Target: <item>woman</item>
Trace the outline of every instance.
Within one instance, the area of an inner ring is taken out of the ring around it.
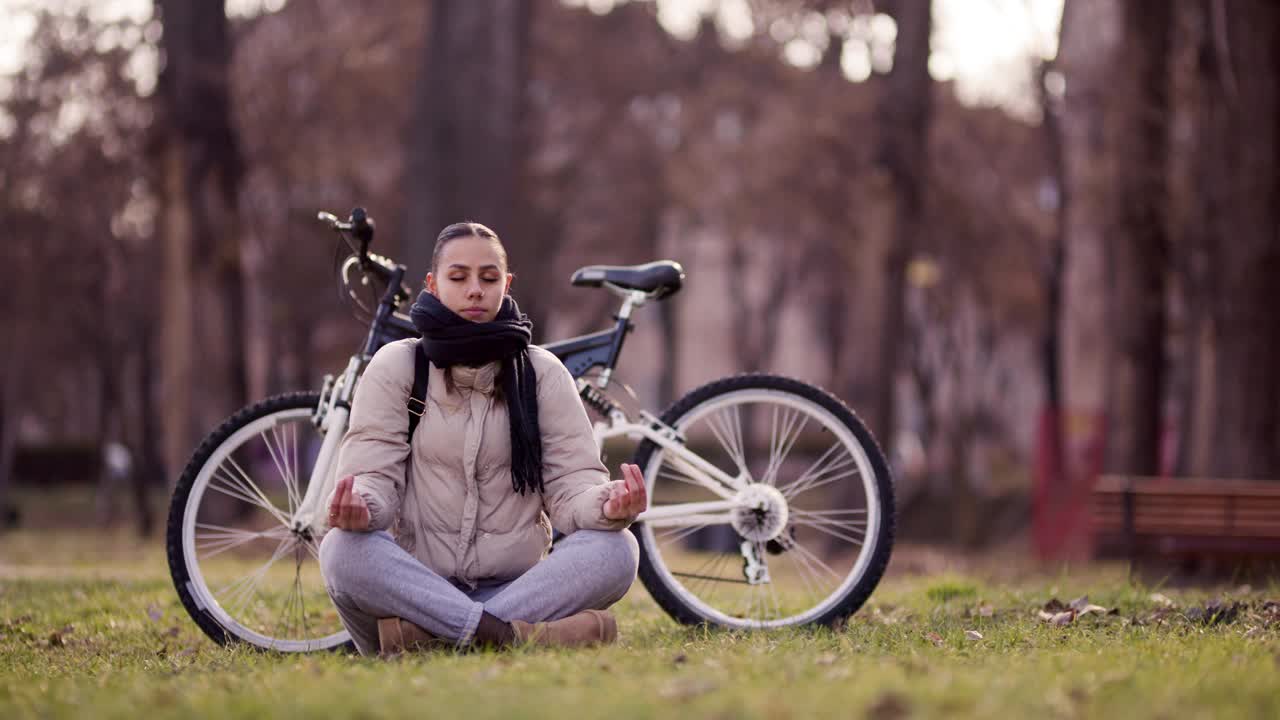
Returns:
[[[320,547],[320,561],[329,594],[361,654],[446,644],[503,646],[518,643],[574,646],[615,641],[616,621],[606,608],[622,598],[636,577],[639,546],[626,528],[647,505],[643,478],[637,466],[624,465],[624,480],[609,481],[572,376],[554,355],[530,344],[530,323],[507,293],[512,281],[504,247],[492,230],[474,222],[445,227],[437,239],[425,288],[410,312],[430,363],[425,410],[411,439],[406,402],[412,391],[417,339],[390,343],[375,353],[361,379],[339,458],[339,481],[329,502],[329,530]],[[548,556],[552,525],[566,536]]]

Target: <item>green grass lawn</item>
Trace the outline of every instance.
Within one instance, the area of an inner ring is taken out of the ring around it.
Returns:
[[[385,717],[462,716],[471,718],[704,717],[1035,717],[1280,718],[1280,610],[1278,585],[1185,590],[1131,583],[1122,568],[1056,569],[1048,574],[982,572],[912,575],[893,569],[869,603],[843,629],[744,634],[678,627],[655,605],[639,583],[617,608],[622,636],[620,644],[606,649],[423,654],[385,661],[342,654],[283,656],[215,645],[187,618],[171,586],[159,541],[141,545],[124,534],[24,531],[0,536],[0,717],[259,717],[264,715]],[[1115,613],[1090,612],[1062,626],[1039,617],[1051,597],[1067,603],[1087,593],[1090,602]]]

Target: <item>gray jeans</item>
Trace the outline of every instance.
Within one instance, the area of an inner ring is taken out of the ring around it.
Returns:
[[[367,655],[378,651],[377,619],[391,616],[403,618],[436,636],[457,642],[458,647],[469,645],[483,611],[506,621],[521,620],[531,622],[559,619],[587,609],[603,609],[622,599],[635,579],[638,565],[638,545],[631,531],[578,530],[557,542],[554,551],[518,578],[505,583],[479,586],[473,590],[459,587],[428,568],[398,545],[387,531],[355,532],[334,529],[327,533],[320,546],[320,563],[326,588],[359,651]]]

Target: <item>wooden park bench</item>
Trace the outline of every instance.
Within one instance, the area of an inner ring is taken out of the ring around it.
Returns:
[[[1280,561],[1280,482],[1259,481],[1101,476],[1091,496],[1091,516],[1095,554],[1101,557],[1126,557],[1132,560],[1156,557],[1197,564],[1206,559],[1220,567],[1224,563],[1242,564],[1258,561]]]

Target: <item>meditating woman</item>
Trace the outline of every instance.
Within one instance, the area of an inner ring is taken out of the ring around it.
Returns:
[[[329,502],[329,530],[319,550],[327,590],[361,654],[388,653],[419,647],[530,643],[571,646],[613,642],[617,635],[616,619],[606,609],[625,594],[637,575],[638,545],[627,527],[647,504],[642,474],[635,465],[623,466],[624,479],[611,481],[601,461],[573,376],[553,354],[530,344],[531,324],[508,293],[512,280],[504,247],[494,232],[475,222],[447,226],[436,240],[430,274],[410,314],[424,339],[392,342],[375,353],[359,382],[339,459],[339,481]],[[417,351],[430,360],[424,408],[411,402]],[[548,553],[553,526],[566,536]],[[409,411],[422,413],[410,438]]]

